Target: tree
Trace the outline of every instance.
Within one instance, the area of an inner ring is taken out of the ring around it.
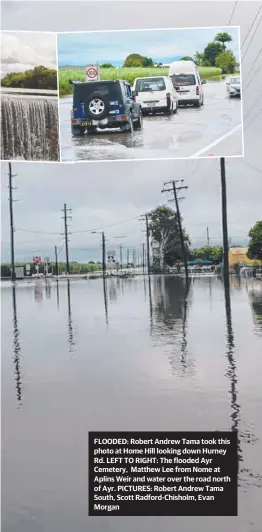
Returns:
[[[221,43],[217,42],[211,42],[205,47],[203,60],[208,62],[210,66],[216,66],[216,58],[218,55],[223,53],[223,47]]]
[[[230,50],[227,50],[227,51],[223,53],[218,55],[216,58],[216,66],[222,69],[222,73],[230,73],[230,74],[234,72],[236,65],[236,59],[233,54]]]
[[[202,64],[204,60],[204,53],[196,52],[194,58],[194,62],[199,66],[203,66],[203,64]]]
[[[226,50],[226,44],[224,44],[232,41],[232,37],[226,32],[221,32],[216,35],[214,41],[217,42],[221,43],[223,48],[223,52],[227,51]]]
[[[253,259],[262,261],[262,221],[257,221],[254,225],[250,230],[248,235],[250,239],[249,244],[248,251],[247,255],[249,259]]]
[[[151,58],[144,57],[139,54],[130,54],[125,60],[123,67],[128,67],[126,68],[134,67],[132,68],[146,67],[150,67],[154,66],[153,61]]]
[[[194,259],[208,260],[213,262],[217,264],[221,262],[222,262],[222,247],[218,246],[203,246],[203,247],[196,249],[192,250],[191,253],[191,258]]]
[[[103,68],[114,68],[114,66],[113,65],[109,63],[107,63],[100,65],[102,69]]]
[[[192,57],[186,56],[183,57],[179,60],[184,61],[191,61],[195,62],[195,61]]]
[[[173,266],[178,261],[182,261],[182,254],[179,234],[179,230],[177,217],[177,213],[170,208],[165,206],[160,206],[150,212],[150,221],[149,228],[151,236],[155,242],[159,245],[159,265],[161,270],[163,270],[165,266]],[[184,229],[183,231],[185,244],[187,249],[189,245],[189,238]]]
[[[5,87],[16,88],[40,89],[53,90],[57,90],[57,71],[54,69],[50,69],[43,66],[38,66],[31,70],[26,71],[22,73],[16,72],[7,74],[1,81],[1,85]]]

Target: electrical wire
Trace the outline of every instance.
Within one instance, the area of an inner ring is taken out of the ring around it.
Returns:
[[[262,14],[259,20],[255,30],[253,34],[245,51],[243,56],[242,56],[241,60],[242,64],[250,47],[252,43],[259,26],[262,19]]]
[[[246,41],[252,29],[259,14],[262,8],[262,5],[261,5],[258,10],[249,29],[243,42],[241,46],[241,50],[243,48]]]
[[[256,75],[261,69],[262,67],[262,62],[261,64],[255,71],[253,75],[249,80],[247,84],[244,88],[244,91],[247,90],[247,89],[252,81]]]
[[[238,3],[238,0],[236,0],[233,7],[229,20],[228,25],[230,25],[234,14]]]

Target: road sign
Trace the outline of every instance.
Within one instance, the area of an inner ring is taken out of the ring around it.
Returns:
[[[116,252],[114,251],[108,251],[107,254],[107,258],[109,265],[110,263],[112,264],[116,263]]]
[[[23,278],[24,278],[24,267],[16,267],[15,270],[15,275],[16,279]]]
[[[26,275],[30,275],[31,267],[31,265],[30,264],[26,264],[25,268],[26,270]]]
[[[99,65],[88,65],[86,68],[86,81],[96,81],[100,80],[100,70]]]
[[[40,265],[42,261],[41,257],[37,256],[36,256],[34,257],[33,258],[33,264],[39,265],[39,263]]]

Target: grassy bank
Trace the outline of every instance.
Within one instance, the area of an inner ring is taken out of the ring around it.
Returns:
[[[101,68],[100,72],[102,80],[113,79],[123,79],[127,81],[132,85],[134,81],[137,77],[142,77],[168,75],[168,68]],[[59,88],[60,96],[70,95],[73,92],[72,87],[69,83],[70,79],[78,81],[85,81],[85,72],[84,68],[63,68],[59,68]],[[221,69],[213,67],[199,67],[201,79],[220,79]]]

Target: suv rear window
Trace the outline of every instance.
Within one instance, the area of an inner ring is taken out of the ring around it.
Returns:
[[[196,85],[196,80],[195,75],[191,74],[181,74],[177,75],[173,75],[172,77],[172,81],[174,86],[181,86]]]
[[[136,82],[136,86],[135,88],[136,92],[143,92],[158,91],[162,91],[166,90],[166,86],[163,78],[152,77],[154,78],[138,79]]]
[[[89,82],[85,83],[74,84],[73,104],[74,106],[78,104],[83,103],[93,94],[97,93],[97,95],[106,96],[111,100],[122,100],[122,95],[121,90],[119,82],[113,83],[104,83]]]

